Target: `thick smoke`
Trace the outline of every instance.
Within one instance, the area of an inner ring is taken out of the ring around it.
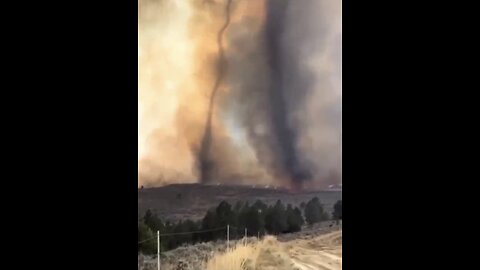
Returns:
[[[175,182],[194,182],[261,183],[294,187],[306,186],[323,187],[329,184],[341,182],[341,0],[231,0],[201,1],[149,0],[140,2],[139,32],[139,184],[150,183],[154,185]],[[227,12],[231,17],[227,23]]]
[[[302,148],[301,143],[315,138],[329,138],[327,123],[322,123],[320,118],[336,117],[325,115],[341,103],[324,106],[321,104],[336,94],[328,82],[333,74],[321,69],[328,65],[332,67],[335,63],[327,62],[322,65],[323,57],[329,57],[327,49],[330,44],[336,20],[333,16],[338,15],[332,7],[335,1],[301,0],[292,1],[284,0],[269,0],[267,12],[266,35],[267,55],[270,68],[270,80],[269,96],[271,103],[272,133],[276,134],[279,162],[283,167],[293,186],[298,188],[305,180],[327,181],[326,177],[333,177],[337,169],[325,164],[319,164],[318,160],[326,161],[322,156],[337,156],[341,149],[322,149],[322,145],[314,144],[313,141]],[[313,126],[320,127],[316,130],[309,128]],[[331,119],[333,124],[338,119]],[[314,179],[321,176],[325,179]],[[309,63],[320,65],[316,67]],[[324,174],[332,173],[332,176]]]
[[[238,35],[235,40],[242,45],[237,50],[243,50],[243,54],[230,61],[235,69],[230,77],[232,85],[236,86],[236,94],[231,97],[238,100],[239,114],[247,131],[250,143],[254,146],[258,161],[268,168],[275,182],[289,185],[293,188],[298,188],[307,180],[307,185],[320,186],[341,182],[341,2],[321,0],[271,0],[266,2],[264,28],[254,36],[244,35],[252,41],[248,47]]]
[[[288,36],[290,30],[288,27],[289,17],[288,11],[291,1],[283,0],[270,0],[268,4],[265,33],[267,50],[266,48],[268,62],[270,70],[270,85],[268,88],[268,99],[270,102],[270,115],[273,130],[271,134],[276,137],[276,155],[287,176],[296,187],[303,180],[310,179],[311,175],[310,169],[303,164],[301,160],[301,156],[297,149],[296,144],[299,136],[298,131],[298,127],[293,126],[290,116],[297,110],[297,106],[304,103],[304,99],[306,95],[312,88],[311,84],[312,80],[308,70],[302,69],[302,59],[294,49],[293,40],[300,44],[303,39],[296,39],[291,40]]]
[[[214,66],[218,52],[216,34],[210,34],[219,30],[223,21],[224,8],[204,4],[199,1],[149,0],[140,2],[139,15],[139,183],[156,185],[177,182],[196,182],[198,178],[197,158],[205,126],[205,121],[209,105],[209,100],[216,71]],[[211,156],[216,159],[223,157],[224,162],[219,164],[223,170],[230,171],[234,170],[235,163],[228,161],[232,151],[226,131],[217,114],[211,116],[211,129],[214,136],[216,152]]]

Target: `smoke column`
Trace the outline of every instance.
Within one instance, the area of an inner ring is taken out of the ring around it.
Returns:
[[[227,61],[224,54],[224,50],[222,42],[223,35],[228,26],[230,22],[230,7],[233,0],[227,0],[226,6],[225,13],[226,18],[225,23],[220,30],[217,37],[218,49],[218,61],[217,78],[214,85],[211,95],[209,103],[206,125],[205,126],[205,131],[202,140],[198,157],[198,161],[200,164],[200,182],[206,182],[212,179],[212,170],[214,165],[213,161],[210,156],[212,136],[212,119],[213,109],[215,102],[215,97],[217,93],[219,87],[226,72],[227,65]]]
[[[264,15],[264,27],[257,34],[234,38],[242,45],[237,50],[243,50],[243,54],[230,60],[230,85],[235,85],[234,92],[231,97],[237,101],[237,115],[246,131],[249,142],[255,150],[257,161],[267,169],[274,183],[287,186],[293,189],[299,189],[303,186],[324,187],[330,184],[341,182],[341,2],[334,0],[270,0],[265,3]],[[241,41],[248,38],[249,45]]]
[[[341,183],[341,116],[342,112],[341,69],[341,0],[139,0],[139,111],[139,185],[162,185],[172,183],[214,182],[275,185],[293,188],[325,187],[329,184]]]
[[[289,1],[285,0],[270,0],[268,4],[266,30],[266,41],[268,62],[270,69],[270,80],[271,84],[268,90],[268,97],[270,101],[271,107],[270,115],[273,129],[271,134],[276,136],[278,150],[276,155],[280,160],[279,162],[285,171],[286,177],[290,178],[293,188],[298,189],[302,180],[310,178],[310,173],[308,169],[304,168],[299,158],[295,144],[298,137],[297,130],[290,125],[288,117],[291,109],[287,107],[288,92],[293,92],[296,96],[290,95],[290,98],[296,99],[295,103],[303,103],[302,99],[309,89],[309,85],[303,84],[291,84],[292,81],[297,82],[302,75],[302,71],[299,66],[298,59],[294,53],[289,51],[284,42],[283,38],[286,33],[287,12]]]

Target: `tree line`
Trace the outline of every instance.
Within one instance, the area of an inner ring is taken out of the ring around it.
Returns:
[[[184,244],[193,244],[199,242],[205,242],[220,239],[225,239],[226,235],[225,226],[230,225],[230,239],[238,239],[243,238],[246,227],[248,236],[254,236],[268,234],[275,235],[300,231],[304,224],[313,224],[331,219],[337,220],[342,219],[342,200],[337,201],[331,216],[325,211],[323,206],[318,198],[314,197],[306,203],[302,202],[299,207],[295,207],[290,204],[286,206],[279,200],[273,205],[268,205],[259,200],[250,205],[249,202],[244,203],[240,201],[233,206],[225,201],[220,202],[218,206],[207,211],[203,219],[195,221],[189,219],[176,222],[167,221],[163,222],[158,216],[148,209],[143,217],[138,221],[138,251],[148,255],[156,252],[157,245],[156,240],[156,233],[159,229],[161,234],[177,233],[177,235],[161,237],[161,252],[173,249]],[[207,232],[199,233],[185,233],[199,230]]]

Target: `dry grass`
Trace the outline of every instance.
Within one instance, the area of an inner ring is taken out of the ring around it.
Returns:
[[[268,236],[258,243],[253,243],[246,246],[238,245],[227,252],[218,252],[205,263],[205,270],[293,270],[320,269],[341,270],[342,265],[341,258],[341,231],[337,230],[329,233],[292,240],[285,242],[281,242],[276,238],[272,236]]]
[[[332,230],[328,229],[294,234],[286,239],[267,236],[258,243],[255,237],[249,238],[246,246],[242,240],[230,242],[230,248],[227,252],[225,241],[211,242],[182,247],[163,253],[161,270],[293,270],[320,269],[341,270],[342,244],[341,230]],[[150,258],[145,263],[145,270],[156,270],[156,259]]]
[[[216,253],[206,264],[206,270],[223,270],[227,269],[231,270],[235,270],[274,269],[282,270],[285,269],[292,269],[293,263],[282,246],[274,236],[268,236],[258,243],[250,244],[246,246],[240,244],[227,252]]]
[[[263,246],[264,240],[259,243],[255,244],[244,245],[240,242],[230,249],[225,252],[218,252],[207,261],[205,269],[210,270],[225,270],[223,269],[238,270],[251,269],[251,266],[256,264],[257,258],[262,246]]]
[[[205,270],[207,262],[212,258],[226,253],[226,241],[220,241],[200,243],[193,245],[182,246],[172,250],[161,254],[161,270],[175,270],[179,269],[192,270]],[[156,258],[147,255],[144,270],[156,270]],[[235,240],[230,241],[230,250],[236,250],[244,245],[243,239]],[[248,246],[254,245],[257,242],[256,237],[248,237]],[[187,265],[186,267],[179,267],[180,264]]]

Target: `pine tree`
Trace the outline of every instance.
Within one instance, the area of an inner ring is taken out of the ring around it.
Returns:
[[[286,211],[287,221],[287,231],[290,232],[296,232],[301,230],[301,223],[293,208],[291,204],[288,204]]]
[[[267,209],[267,212],[265,216],[265,227],[268,232],[273,234],[277,234],[285,232],[288,228],[286,212],[285,208],[279,199],[274,206]]]
[[[250,207],[248,202],[246,202],[241,209],[238,214],[237,221],[237,225],[238,229],[237,234],[241,234],[243,229],[247,227],[247,222],[249,218],[249,212],[251,208]]]
[[[305,218],[308,224],[312,225],[313,224],[318,222],[323,221],[328,219],[328,215],[323,209],[323,205],[322,205],[317,197],[315,197],[312,199],[306,204],[304,212],[305,212]]]
[[[246,223],[245,221],[245,226],[250,234],[258,235],[256,234],[258,233],[263,234],[264,232],[265,222],[261,209],[251,206],[247,211],[245,217]]]
[[[143,218],[143,220],[144,224],[148,226],[152,231],[156,233],[159,229],[162,232],[164,228],[164,226],[162,222],[157,216],[155,213],[154,215],[150,209],[148,209],[145,214]]]
[[[142,252],[144,254],[154,254],[156,251],[156,242],[154,238],[154,234],[150,228],[142,222],[138,222],[138,240],[141,244],[138,244],[138,252]]]
[[[338,200],[335,204],[334,207],[334,211],[332,215],[334,219],[338,220],[340,219],[341,221],[342,217],[342,200]]]
[[[223,201],[217,206],[216,211],[218,222],[217,226],[221,227],[234,224],[234,213],[232,209],[230,204],[227,202]]]
[[[295,207],[294,210],[294,214],[296,219],[298,223],[299,225],[300,223],[300,227],[304,225],[305,222],[303,217],[302,214],[301,210],[297,207]]]
[[[237,234],[239,234],[242,227],[243,228],[240,223],[241,223],[240,217],[243,205],[242,201],[237,201],[233,209],[233,223],[230,225],[237,227]]]
[[[267,210],[268,206],[269,205],[267,205],[260,200],[258,200],[251,206],[253,207],[257,210],[260,210],[260,213],[265,212]]]
[[[218,227],[218,219],[215,211],[213,210],[209,210],[206,214],[202,221],[202,228],[203,230],[207,230],[214,229]],[[207,232],[202,234],[204,242],[205,241],[209,241],[214,240],[216,236],[215,232]]]
[[[243,202],[241,201],[237,201],[235,204],[233,211],[239,213],[241,210],[243,206]]]

